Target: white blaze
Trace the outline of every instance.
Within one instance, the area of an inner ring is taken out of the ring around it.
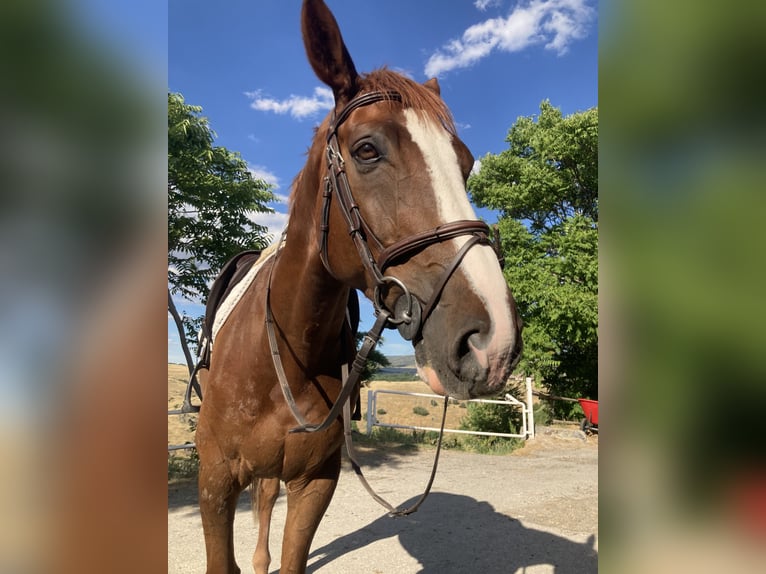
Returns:
[[[404,113],[407,127],[413,142],[421,149],[436,200],[440,220],[445,223],[467,219],[477,219],[468,199],[457,155],[452,144],[452,136],[440,124],[426,120],[411,109],[405,109]],[[498,269],[495,252],[490,246],[477,245],[469,250],[457,271],[464,273],[472,289],[490,311],[493,322],[490,333],[490,347],[486,350],[491,355],[511,345],[512,337],[512,321],[507,298],[505,281]],[[468,237],[460,237],[453,240],[457,250],[467,241]]]

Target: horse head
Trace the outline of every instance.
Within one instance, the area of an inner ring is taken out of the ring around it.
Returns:
[[[521,354],[521,321],[489,238],[489,228],[478,220],[468,200],[465,184],[475,159],[457,135],[452,115],[441,97],[436,78],[421,84],[387,69],[359,75],[332,14],[322,0],[304,0],[301,26],[308,59],[318,78],[334,91],[335,108],[317,130],[305,173],[299,177],[305,185],[309,173],[314,172],[312,201],[306,202],[316,224],[313,231],[326,272],[343,284],[362,290],[379,310],[384,310],[414,346],[419,375],[437,393],[463,399],[500,392]]]

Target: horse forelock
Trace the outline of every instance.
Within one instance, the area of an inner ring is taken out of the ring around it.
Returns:
[[[406,109],[411,107],[417,114],[440,124],[451,134],[456,134],[456,129],[453,117],[448,107],[438,94],[427,88],[423,85],[399,73],[384,67],[366,74],[362,75],[359,82],[360,86],[360,93],[380,91],[394,91],[399,93],[402,98],[401,104]],[[390,106],[401,105],[393,101],[389,101]]]

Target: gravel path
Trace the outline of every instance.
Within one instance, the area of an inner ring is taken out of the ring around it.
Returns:
[[[308,571],[313,574],[462,574],[472,572],[484,574],[589,574],[597,572],[598,530],[597,514],[598,474],[598,439],[572,430],[548,430],[511,455],[495,456],[443,451],[432,493],[417,513],[405,518],[390,518],[367,494],[345,461],[338,488],[313,542]],[[381,495],[396,505],[414,501],[426,485],[434,453],[432,449],[402,451],[394,449],[359,452],[366,477]],[[173,574],[202,573],[205,569],[204,545],[194,486],[188,485],[169,490],[168,535],[168,571]],[[244,572],[252,572],[251,559],[257,534],[250,508],[248,492],[242,494],[235,524],[235,544],[238,563]],[[276,504],[272,525],[272,572],[278,572],[286,504],[284,493]]]

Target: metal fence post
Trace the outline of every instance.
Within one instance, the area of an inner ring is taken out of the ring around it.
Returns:
[[[369,437],[371,435],[374,423],[374,418],[376,411],[376,405],[375,394],[372,389],[368,389],[367,412],[367,426],[366,433]]]
[[[531,377],[526,377],[525,380],[526,393],[527,413],[527,417],[528,421],[527,425],[528,429],[528,434],[529,438],[535,438],[535,432],[533,406],[532,379]]]

